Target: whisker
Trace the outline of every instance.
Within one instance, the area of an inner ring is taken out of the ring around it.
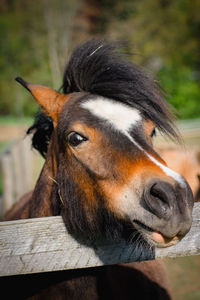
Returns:
[[[61,192],[59,187],[59,183],[53,178],[49,175],[48,177],[55,183],[56,183],[56,184],[58,187],[58,194],[61,202],[64,206],[64,202],[63,199],[61,195]]]

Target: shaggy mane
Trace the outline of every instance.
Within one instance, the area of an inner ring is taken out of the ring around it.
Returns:
[[[62,89],[63,93],[70,93],[83,91],[113,99],[120,102],[125,103],[139,110],[144,117],[153,121],[161,132],[167,134],[170,138],[178,139],[178,135],[177,130],[173,122],[173,115],[169,109],[170,107],[163,97],[159,88],[153,80],[147,75],[143,71],[140,67],[128,61],[126,56],[120,52],[121,46],[116,43],[105,42],[101,40],[96,40],[92,39],[77,47],[73,53],[67,65],[64,73]],[[26,133],[34,133],[32,142],[33,146],[45,157],[47,152],[49,142],[53,129],[53,123],[51,119],[43,114],[39,114],[36,118],[34,123]]]

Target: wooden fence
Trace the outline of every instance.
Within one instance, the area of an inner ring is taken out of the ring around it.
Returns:
[[[81,243],[68,234],[64,224],[60,216],[12,221],[0,223],[0,276],[5,276],[46,272],[64,270],[93,267],[111,264],[122,263],[168,257],[173,257],[195,255],[200,254],[200,203],[196,203],[193,212],[193,223],[190,231],[177,245],[166,248],[160,248],[144,249],[142,247],[137,247],[133,244],[122,243],[118,244],[111,243],[99,244],[86,244]]]
[[[31,150],[31,140],[29,136],[26,136],[24,139],[16,141],[11,142],[6,148],[0,155],[0,166],[1,172],[3,193],[1,198],[0,205],[0,220],[5,212],[25,193],[31,190],[33,186],[33,174],[34,154]]]

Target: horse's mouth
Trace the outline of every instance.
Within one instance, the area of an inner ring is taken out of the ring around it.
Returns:
[[[161,233],[149,227],[141,222],[137,220],[134,220],[133,222],[134,226],[147,241],[147,242],[156,247],[162,248],[171,246],[177,244],[180,240],[181,238],[177,236],[175,236],[171,238],[166,237]]]

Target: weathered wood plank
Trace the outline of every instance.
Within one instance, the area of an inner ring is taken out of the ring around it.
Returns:
[[[0,205],[0,221],[5,214],[19,198],[27,192],[31,190],[32,186],[32,177],[33,169],[30,165],[33,163],[32,158],[33,153],[30,151],[31,145],[31,138],[27,136],[26,138],[17,141],[13,141],[0,155],[0,172],[2,173],[3,185],[3,194]]]
[[[9,151],[8,153],[1,157],[0,161],[2,173],[3,183],[3,194],[2,205],[1,209],[2,209],[1,213],[2,217],[5,213],[12,205],[14,201],[14,188],[13,177],[12,162],[11,157]]]
[[[132,244],[127,245],[126,243],[97,245],[87,246],[79,243],[71,236],[67,232],[61,217],[52,217],[3,222],[0,223],[0,276],[4,276],[20,274],[36,273],[62,270],[80,268],[93,267],[108,264],[124,263],[133,261],[167,257],[173,257],[200,254],[200,203],[196,203],[193,214],[193,225],[187,236],[178,244],[169,248],[145,250]]]
[[[13,180],[12,184],[14,185],[15,197],[14,197],[15,199],[19,199],[22,195],[25,181],[24,183],[24,176],[23,172],[22,167],[21,168],[23,158],[21,154],[22,154],[20,142],[19,141],[15,143],[15,144],[11,149],[11,155],[10,157],[12,162]],[[16,201],[13,198],[13,203],[12,204]],[[7,209],[11,208],[12,205],[10,205],[11,206]]]

